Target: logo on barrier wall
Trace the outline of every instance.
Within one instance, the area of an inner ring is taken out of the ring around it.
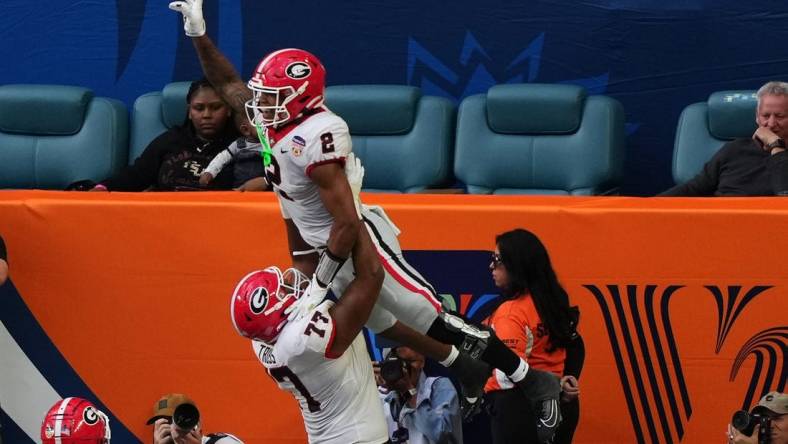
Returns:
[[[721,287],[709,285],[703,287],[710,292],[714,298],[717,308],[718,315],[717,334],[715,353],[719,353],[733,325],[746,306],[756,297],[772,287],[770,286],[755,286],[744,292],[740,300],[742,286],[729,286],[725,289],[725,293]]]
[[[737,354],[731,369],[729,381],[734,381],[740,370],[742,363],[752,355],[755,359],[755,366],[741,408],[747,411],[759,399],[772,390],[784,392],[788,375],[788,364],[786,360],[788,352],[788,326],[780,326],[759,332],[745,343]]]
[[[633,427],[638,442],[669,442],[682,441],[686,425],[692,414],[692,405],[669,313],[670,299],[685,285],[671,285],[661,288],[657,285],[609,285],[603,286],[583,285],[594,297],[601,309]],[[734,380],[743,362],[750,356],[755,356],[756,364],[742,404],[742,409],[749,409],[756,400],[771,390],[784,391],[788,369],[785,358],[788,341],[788,327],[776,327],[758,333],[747,342],[738,353],[731,370],[730,381]],[[715,355],[719,353],[736,321],[749,303],[772,286],[754,286],[748,289],[738,286],[721,287],[708,284],[705,288],[715,299],[717,310],[717,325]]]
[[[601,308],[631,420],[639,443],[644,442],[647,435],[651,442],[672,442],[682,440],[686,424],[692,413],[692,407],[668,311],[670,299],[683,285],[673,285],[662,288],[656,285],[608,285],[601,288],[595,285],[583,285],[592,294]],[[645,423],[640,423],[641,416]]]
[[[499,296],[498,291],[492,281],[488,267],[491,251],[475,250],[453,250],[451,251],[403,251],[405,258],[435,289],[443,306],[472,320],[478,322],[487,317],[492,311]],[[381,339],[379,344],[376,336],[365,330],[365,334],[372,359],[382,360],[381,348],[385,341]]]
[[[738,352],[731,369],[729,380],[734,381],[744,361],[752,355],[755,359],[755,367],[742,402],[742,409],[747,410],[759,399],[767,393],[773,390],[784,391],[786,380],[788,376],[788,368],[785,359],[788,346],[788,327],[782,326],[761,331],[747,341]],[[717,333],[715,349],[715,354],[719,354],[726,341],[728,335],[739,317],[748,305],[757,297],[763,294],[773,286],[760,285],[745,289],[741,286],[728,286],[724,288],[712,285],[703,286],[712,296],[716,304],[718,317],[717,322]]]

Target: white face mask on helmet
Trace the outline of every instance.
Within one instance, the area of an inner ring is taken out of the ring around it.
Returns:
[[[236,286],[231,301],[231,318],[236,331],[242,336],[263,342],[270,345],[274,344],[280,333],[289,320],[285,312],[288,307],[297,302],[309,284],[309,279],[302,273],[294,268],[290,268],[282,272],[276,266],[248,273]]]
[[[302,116],[304,112],[321,107],[324,99],[325,81],[325,69],[317,58],[307,51],[291,48],[273,52],[264,58],[258,65],[248,85],[254,97],[246,103],[247,116],[251,124],[257,128],[277,127]]]

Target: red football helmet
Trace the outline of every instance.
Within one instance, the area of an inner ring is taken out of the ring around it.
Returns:
[[[258,65],[247,85],[253,91],[253,99],[246,103],[247,114],[250,121],[256,128],[275,127],[297,118],[304,112],[322,106],[324,99],[325,81],[326,71],[319,59],[309,52],[299,49],[289,48],[276,51],[266,56]]]
[[[43,444],[106,444],[110,443],[110,430],[108,417],[90,402],[81,398],[69,397],[55,403],[46,414],[41,427],[41,439]]]
[[[274,344],[279,334],[288,321],[285,310],[298,300],[309,283],[309,279],[304,274],[293,268],[287,269],[284,273],[277,267],[273,266],[265,269],[252,272],[248,274],[239,282],[234,291],[231,301],[231,316],[234,327],[240,335],[252,339],[262,341],[270,345]]]

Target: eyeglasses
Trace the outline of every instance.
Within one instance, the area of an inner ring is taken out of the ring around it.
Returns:
[[[501,255],[497,253],[492,253],[491,260],[491,267],[493,268],[497,268],[498,266],[503,264]]]

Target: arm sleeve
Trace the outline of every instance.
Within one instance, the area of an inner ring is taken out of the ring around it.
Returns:
[[[788,196],[788,151],[784,151],[770,156],[767,162],[767,171],[769,175],[769,180],[775,195],[784,196]]]
[[[232,159],[232,154],[229,148],[223,150],[213,158],[209,164],[203,172],[209,173],[215,178],[219,173]],[[236,145],[234,143],[231,147]]]
[[[163,156],[166,151],[174,141],[172,134],[172,129],[159,136],[150,143],[139,157],[135,160],[133,165],[126,167],[111,177],[101,182],[108,190],[125,191],[141,191],[151,186],[156,184],[158,174]]]
[[[5,244],[3,239],[1,235],[0,238],[0,260],[7,261],[7,252]]]
[[[585,351],[584,342],[581,336],[578,334],[576,338],[571,341],[566,348],[566,356],[563,375],[571,375],[578,379],[579,379],[584,365]]]
[[[433,382],[429,402],[422,402],[413,409],[405,406],[400,414],[401,422],[410,429],[411,425],[427,437],[429,442],[444,443],[451,443],[458,442],[453,438],[458,431],[453,430],[455,424],[460,424],[460,410],[458,396],[456,390],[448,378],[438,377]]]
[[[726,144],[706,163],[701,171],[693,178],[685,183],[677,185],[659,194],[660,197],[703,196],[713,196],[718,187],[721,168],[728,151],[726,148],[730,145]]]

